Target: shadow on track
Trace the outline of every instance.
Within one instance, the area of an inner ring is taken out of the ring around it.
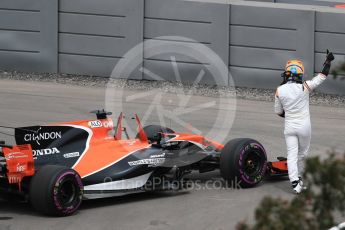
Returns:
[[[146,192],[125,195],[123,196],[95,199],[88,200],[84,200],[80,208],[80,211],[85,211],[102,207],[119,205],[159,199],[163,199],[171,197],[182,196],[187,195],[193,192],[192,190],[182,190],[178,191],[168,191]],[[33,210],[30,204],[25,202],[20,202],[16,199],[12,199],[8,200],[6,199],[0,198],[0,220],[9,220],[13,218],[10,213],[14,213],[17,215],[22,215],[35,216],[45,218],[57,218],[55,217],[43,216],[43,215]],[[210,180],[216,180],[221,178],[219,171],[215,171],[201,174],[197,173],[189,175],[187,178],[192,181],[198,181],[202,183],[205,183]],[[288,191],[288,183],[283,185],[278,183],[282,181],[282,178],[271,178],[266,180],[258,186],[265,186],[265,184],[277,184],[280,189],[284,191]]]

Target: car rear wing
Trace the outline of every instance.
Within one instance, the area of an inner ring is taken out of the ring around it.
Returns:
[[[32,149],[30,144],[23,145],[19,145],[11,146],[0,143],[0,147],[2,147],[3,156],[6,161],[5,169],[6,167],[6,176],[8,180],[9,184],[18,184],[19,190],[21,192],[21,183],[24,177],[34,176],[35,170]]]

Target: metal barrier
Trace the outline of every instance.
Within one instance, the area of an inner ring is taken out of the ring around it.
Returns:
[[[218,3],[202,1],[164,0],[100,0],[96,2],[92,0],[33,0],[29,2],[25,0],[1,0],[0,5],[0,69],[42,72],[54,72],[105,76],[109,76],[117,62],[122,59],[124,54],[134,46],[151,38],[156,44],[173,44],[187,41],[156,39],[160,36],[177,36],[188,37],[212,49],[228,67],[236,85],[261,88],[275,88],[281,80],[279,76],[287,60],[291,58],[301,58],[305,62],[308,78],[320,70],[326,48],[332,49],[338,60],[343,61],[345,56],[345,23],[345,10],[328,7],[313,7],[301,5],[246,1],[242,2]],[[153,57],[149,50],[143,47],[141,54],[142,61],[141,66],[146,68],[168,80],[175,80],[169,62],[169,55],[160,55]],[[176,54],[176,62],[181,70],[182,82],[193,82],[197,74],[203,66],[210,64],[197,61],[192,58]],[[329,80],[318,90],[329,93],[344,94],[345,82],[338,80]],[[136,70],[130,77],[136,79],[152,79],[151,77]],[[214,84],[207,72],[202,83]],[[278,0],[274,2],[285,2]]]

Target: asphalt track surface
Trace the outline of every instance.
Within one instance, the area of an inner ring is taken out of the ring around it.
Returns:
[[[28,204],[4,201],[0,201],[0,229],[12,230],[49,229],[63,229],[67,230],[76,229],[90,230],[99,229],[105,230],[110,229],[128,230],[137,229],[147,230],[166,229],[211,229],[218,230],[233,229],[238,221],[245,220],[252,221],[255,208],[263,197],[269,195],[279,196],[288,199],[294,196],[291,192],[289,182],[285,180],[265,181],[255,188],[247,189],[233,189],[207,188],[183,192],[168,192],[137,194],[121,197],[106,199],[84,201],[79,211],[73,216],[61,218],[55,218],[42,216],[34,211]],[[77,86],[69,86],[50,83],[29,82],[0,80],[0,125],[21,126],[73,120],[94,119],[88,111],[103,107],[105,102],[104,88],[93,88]],[[186,116],[180,119],[188,120],[193,126],[206,133],[214,125],[212,121],[214,114],[224,109],[231,109],[235,111],[235,118],[229,134],[225,140],[240,137],[251,137],[260,141],[265,147],[271,160],[280,155],[284,156],[285,145],[282,132],[284,122],[272,112],[273,104],[269,102],[242,100],[237,100],[237,107],[232,104],[223,104],[219,107],[190,112],[195,114]],[[345,109],[340,107],[311,106],[313,132],[312,133],[311,155],[326,155],[329,150],[334,149],[340,152],[345,150]],[[148,96],[131,101],[123,100],[122,104],[125,108],[127,114],[136,112],[142,116],[148,108],[150,103]],[[219,171],[203,174],[194,174],[190,176],[195,180],[203,180],[220,178]],[[189,104],[195,105],[208,103],[215,98],[197,96],[189,98]],[[158,119],[157,115],[151,115],[145,123],[155,123]],[[169,99],[160,104],[172,107],[177,106]],[[137,95],[143,92],[126,90],[125,94]],[[13,142],[11,137],[0,134],[1,138],[9,142]],[[174,95],[164,95],[168,98],[174,98]],[[8,132],[12,130],[0,130]],[[118,110],[113,113],[118,114]]]

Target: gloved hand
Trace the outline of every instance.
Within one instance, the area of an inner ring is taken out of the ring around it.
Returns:
[[[330,51],[327,49],[327,53],[326,60],[324,64],[329,63],[331,63],[335,58],[332,52],[328,52]]]
[[[335,59],[333,53],[331,52],[329,52],[328,48],[327,50],[327,54],[326,59],[324,63],[322,72],[320,72],[326,76],[328,75],[330,70],[331,64],[331,62]]]

